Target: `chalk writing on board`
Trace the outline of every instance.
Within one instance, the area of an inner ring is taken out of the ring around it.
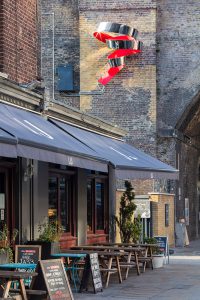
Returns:
[[[95,293],[104,291],[103,290],[103,288],[100,270],[99,266],[98,255],[97,253],[90,253],[92,254],[88,254],[86,257],[85,265],[83,274],[80,287],[80,292],[82,292],[84,290],[88,290],[89,282],[90,274],[92,278],[92,280],[93,288]]]
[[[64,267],[63,262],[59,259],[54,259],[50,260],[40,260],[35,272],[39,272],[37,277],[33,283],[32,288],[35,289],[43,289],[47,290],[48,294],[50,300],[73,300],[73,296],[71,290],[66,273]]]
[[[17,245],[16,248],[15,253],[16,251],[15,258],[15,262],[19,263],[34,264],[34,263],[37,264],[38,260],[42,259],[41,258],[41,246],[37,245],[33,246],[25,245]]]

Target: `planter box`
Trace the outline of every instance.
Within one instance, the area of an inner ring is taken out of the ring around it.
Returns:
[[[163,267],[164,261],[164,256],[162,255],[153,255],[153,268],[159,268]]]
[[[11,262],[9,260],[9,254],[6,250],[5,252],[0,253],[0,264],[3,264]]]
[[[40,245],[42,246],[41,253],[41,258],[42,260],[51,259],[51,254],[58,253],[60,252],[60,246],[59,242],[52,242],[36,241],[29,241],[28,240],[27,245]]]

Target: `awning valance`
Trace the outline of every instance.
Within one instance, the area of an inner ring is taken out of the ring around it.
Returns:
[[[115,170],[116,177],[119,179],[131,179],[138,178],[145,179],[149,178],[160,179],[165,178],[174,179],[178,179],[178,170],[168,165],[149,155],[122,141],[118,140],[108,137],[76,127],[54,119],[50,119],[50,121],[65,131],[97,153],[97,155],[106,160],[110,162],[113,166]]]

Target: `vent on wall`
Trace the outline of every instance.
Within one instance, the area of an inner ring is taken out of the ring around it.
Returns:
[[[58,80],[58,86],[57,84],[58,91],[63,92],[73,91],[75,90],[74,85],[73,70],[73,66],[71,65],[65,65],[61,66],[58,66],[57,70]]]

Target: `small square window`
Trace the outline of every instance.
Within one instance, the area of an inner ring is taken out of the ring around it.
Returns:
[[[165,227],[168,227],[169,225],[169,204],[165,204]]]

